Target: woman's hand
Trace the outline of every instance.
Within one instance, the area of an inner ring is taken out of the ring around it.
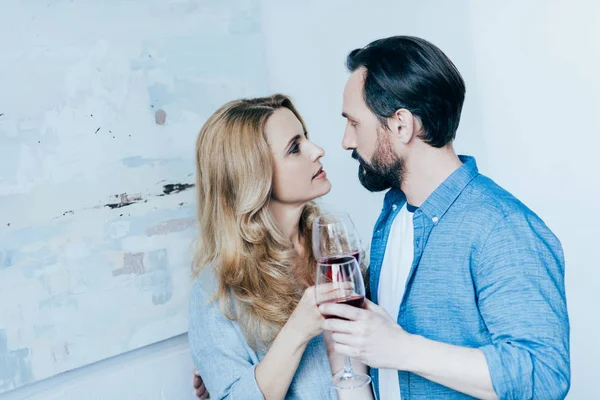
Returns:
[[[303,295],[289,319],[286,325],[291,330],[295,332],[300,333],[302,342],[307,342],[322,332],[321,326],[324,319],[318,308],[316,301],[316,297],[315,286],[311,286],[305,290]]]

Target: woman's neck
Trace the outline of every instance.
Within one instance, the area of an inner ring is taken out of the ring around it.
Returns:
[[[269,204],[269,208],[279,228],[283,234],[293,245],[296,250],[300,255],[304,255],[303,239],[300,234],[299,225],[301,216],[305,206],[305,204],[294,205],[282,203],[272,199]]]

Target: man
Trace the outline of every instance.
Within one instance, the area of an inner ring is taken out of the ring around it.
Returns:
[[[479,172],[473,157],[457,156],[452,145],[459,123],[465,92],[464,82],[457,69],[441,50],[425,40],[412,37],[393,37],[376,41],[349,54],[346,64],[351,73],[344,90],[343,115],[348,121],[342,144],[359,162],[359,180],[370,192],[390,189],[385,197],[383,209],[374,229],[371,248],[370,277],[372,299],[364,310],[336,303],[321,305],[322,312],[348,319],[326,319],[322,328],[332,331],[336,352],[358,359],[370,366],[375,391],[381,400],[406,399],[563,399],[570,388],[569,328],[564,285],[564,258],[560,243],[539,217],[509,193]],[[510,140],[510,126],[505,140]]]
[[[200,375],[199,375],[195,370],[193,380],[193,385],[195,393],[198,398],[203,400],[209,398],[209,392],[208,392]]]

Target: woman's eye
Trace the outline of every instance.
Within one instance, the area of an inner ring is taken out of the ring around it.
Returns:
[[[299,150],[299,145],[297,144],[295,144],[290,148],[289,153],[291,154],[298,153],[300,149]]]

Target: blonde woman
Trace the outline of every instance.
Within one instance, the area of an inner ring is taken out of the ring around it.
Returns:
[[[296,399],[325,400],[338,398],[336,391],[329,388],[332,374],[343,368],[343,358],[332,351],[331,339],[323,336],[321,326],[323,319],[316,306],[314,289],[315,263],[310,243],[312,220],[320,213],[313,200],[329,192],[331,187],[321,163],[325,151],[309,140],[304,122],[287,96],[275,95],[271,97],[233,101],[223,106],[210,117],[199,133],[196,148],[199,236],[194,272],[197,279],[191,294],[189,339],[195,365],[212,399]],[[358,390],[339,392],[339,398],[372,399],[370,386]],[[358,362],[353,365],[357,371],[366,372],[366,367]]]

